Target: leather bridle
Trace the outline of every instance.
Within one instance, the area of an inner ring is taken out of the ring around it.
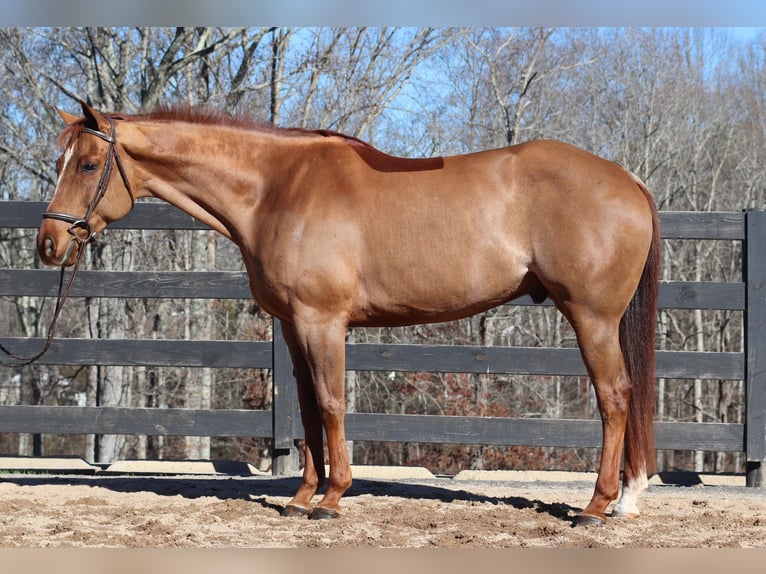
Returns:
[[[131,209],[135,203],[135,198],[116,147],[114,119],[106,117],[110,124],[110,134],[84,127],[83,132],[96,136],[107,142],[109,146],[103,168],[96,191],[88,204],[85,215],[81,218],[64,213],[47,211],[42,214],[43,218],[60,220],[71,224],[67,231],[73,238],[62,262],[68,258],[74,245],[82,246],[93,241],[96,233],[92,229],[89,221],[90,217],[106,193],[111,176],[113,167],[115,163],[131,200]],[[86,231],[87,236],[84,240],[77,232],[78,228]]]
[[[96,136],[107,142],[109,146],[97,188],[87,207],[85,214],[82,218],[59,212],[45,211],[42,215],[43,219],[53,219],[71,223],[67,231],[73,237],[61,261],[62,263],[56,305],[44,348],[38,353],[31,357],[21,357],[9,351],[0,344],[0,348],[6,355],[19,362],[10,363],[0,360],[0,364],[11,367],[19,367],[31,364],[44,355],[52,345],[56,324],[64,303],[67,299],[85,251],[84,246],[93,241],[97,232],[92,229],[89,219],[105,195],[109,184],[113,167],[115,163],[131,200],[131,210],[135,203],[135,198],[119,154],[116,147],[114,119],[107,117],[110,125],[110,134],[84,127],[83,132]],[[63,264],[68,260],[74,248],[77,248],[77,256],[73,266],[71,274],[65,285],[65,268]],[[88,234],[86,238],[81,237],[77,230],[83,230]]]

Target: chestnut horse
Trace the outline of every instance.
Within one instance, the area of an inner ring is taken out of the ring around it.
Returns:
[[[443,158],[405,159],[389,156],[359,140],[332,132],[274,128],[189,109],[162,109],[146,115],[103,114],[82,103],[83,118],[59,111],[68,126],[62,133],[57,186],[39,231],[38,250],[45,264],[72,266],[94,235],[129,212],[137,198],[152,196],[169,202],[234,241],[242,252],[255,302],[281,322],[294,365],[306,447],[302,482],[282,515],[334,518],[341,514],[340,500],[352,480],[345,440],[344,419],[345,336],[348,326],[397,326],[453,320],[481,312],[528,293],[538,303],[549,297],[572,325],[598,401],[603,427],[603,444],[594,495],[577,522],[605,523],[607,506],[618,497],[624,444],[623,490],[612,516],[638,516],[637,499],[655,470],[653,429],[654,393],[654,338],[660,238],[656,206],[643,183],[623,167],[561,142],[537,141],[485,152]],[[325,480],[323,429],[326,433],[329,456],[329,486],[316,507],[311,500]]]

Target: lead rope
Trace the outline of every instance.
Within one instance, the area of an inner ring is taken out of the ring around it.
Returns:
[[[85,251],[85,246],[94,240],[95,234],[92,230],[88,221],[93,212],[106,193],[113,166],[115,162],[131,199],[131,209],[135,202],[135,198],[125,172],[116,147],[114,119],[108,117],[110,125],[110,135],[86,127],[82,131],[96,136],[108,142],[109,146],[103,170],[98,185],[96,193],[89,203],[84,218],[78,218],[67,214],[55,212],[45,212],[42,217],[61,220],[71,224],[68,230],[72,237],[68,251],[75,245],[79,245],[78,253],[69,278],[64,288],[65,267],[61,267],[56,305],[51,323],[49,327],[46,342],[42,350],[33,356],[29,357],[22,357],[8,350],[0,342],[0,349],[5,355],[19,362],[6,362],[0,358],[0,365],[11,367],[19,367],[28,365],[34,362],[44,355],[51,347],[55,332],[56,325],[64,304],[68,297]],[[87,238],[83,239],[76,232],[76,228],[83,228],[87,233]]]
[[[67,299],[85,251],[84,244],[79,250],[74,266],[65,287],[64,286],[64,280],[66,269],[62,266],[60,273],[56,305],[51,323],[49,327],[45,345],[41,351],[30,357],[22,357],[8,350],[0,342],[0,349],[4,354],[18,362],[10,362],[0,359],[0,365],[8,367],[21,367],[26,366],[36,361],[46,353],[51,347],[55,333],[56,325],[64,304]]]

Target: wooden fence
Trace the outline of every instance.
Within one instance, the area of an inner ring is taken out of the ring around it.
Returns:
[[[54,365],[119,365],[257,368],[273,369],[273,402],[271,410],[210,410],[53,406],[0,406],[0,432],[265,437],[272,439],[275,474],[295,464],[295,440],[302,437],[292,365],[277,322],[274,323],[274,341],[215,341],[58,339],[39,363]],[[753,211],[741,213],[661,212],[663,238],[744,241],[743,282],[724,283],[670,281],[661,283],[660,304],[661,308],[744,310],[745,352],[735,353],[660,351],[657,356],[657,376],[678,379],[744,380],[746,385],[746,419],[743,424],[719,423],[655,422],[657,449],[725,451],[741,451],[747,455],[747,485],[762,486],[766,454],[766,212]],[[601,428],[598,420],[574,420],[348,413],[347,439],[462,444],[586,447],[600,447]],[[348,344],[347,369],[365,370],[585,376],[585,370],[577,349],[414,345]],[[246,274],[237,272],[132,272],[80,271],[71,296],[134,298],[250,298]],[[141,229],[206,229],[202,225],[170,205],[145,202],[112,228]],[[0,296],[55,296],[59,271],[50,269],[0,270]],[[40,202],[0,202],[0,228],[38,228],[44,205]],[[44,340],[0,336],[0,343],[22,355],[39,351]],[[513,305],[532,305],[527,297],[513,301]]]

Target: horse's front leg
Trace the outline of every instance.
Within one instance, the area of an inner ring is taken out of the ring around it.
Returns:
[[[322,439],[322,425],[326,433],[330,467],[328,487],[324,496],[310,514],[311,519],[335,518],[341,515],[340,499],[350,486],[352,480],[345,435],[344,419],[346,407],[345,400],[345,337],[347,326],[345,320],[324,317],[315,313],[306,313],[305,316],[297,316],[293,324],[296,347],[302,352],[310,379],[313,384],[311,389],[301,383],[301,409],[305,404],[311,409],[311,413],[302,414],[307,443],[306,465],[312,464],[315,470],[304,471],[304,480],[294,502],[301,502],[312,488],[311,476],[324,477]]]
[[[315,394],[311,375],[304,352],[298,341],[294,328],[286,322],[282,322],[282,332],[290,352],[297,384],[301,418],[304,429],[304,449],[305,463],[301,485],[295,495],[284,508],[282,515],[289,517],[304,517],[310,515],[313,509],[312,500],[317,490],[325,481],[323,426]]]

